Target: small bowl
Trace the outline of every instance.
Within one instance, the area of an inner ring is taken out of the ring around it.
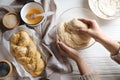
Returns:
[[[20,19],[17,13],[13,12],[8,12],[10,13],[7,13],[3,16],[2,21],[3,24],[6,28],[11,29],[17,27],[20,23]]]
[[[44,10],[42,6],[40,6],[42,5],[36,2],[28,2],[30,3],[25,4],[21,10],[20,15],[23,21],[29,26],[34,27],[39,25],[44,21],[45,17],[46,16],[42,16],[42,18],[40,20],[33,24],[34,23],[30,23],[26,17],[27,14],[29,14],[30,10],[34,10],[32,9],[37,10],[38,10],[42,12],[43,14]],[[36,13],[34,11],[31,13]]]
[[[0,60],[0,70],[1,70],[2,67],[2,71],[0,71],[0,78],[0,79],[4,79],[8,77],[12,72],[13,71],[13,67],[11,63],[9,61],[5,60]],[[3,66],[4,66],[4,67],[3,68]],[[5,70],[5,68],[6,68],[6,69]],[[7,71],[8,71],[8,72],[7,73]]]

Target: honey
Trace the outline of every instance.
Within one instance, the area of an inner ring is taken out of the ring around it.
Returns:
[[[31,24],[36,24],[42,20],[43,16],[39,16],[33,19],[26,18],[28,23]],[[27,14],[40,14],[44,12],[41,10],[36,9],[32,9],[28,11]]]

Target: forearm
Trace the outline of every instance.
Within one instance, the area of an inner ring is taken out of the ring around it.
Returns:
[[[115,55],[120,47],[120,44],[116,41],[113,40],[105,35],[102,35],[98,37],[97,41],[103,45],[111,54],[111,55]]]
[[[81,75],[83,75],[91,73],[92,71],[84,61],[81,57],[79,57],[75,60],[76,62]]]

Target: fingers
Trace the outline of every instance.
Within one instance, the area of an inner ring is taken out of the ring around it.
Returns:
[[[88,25],[89,28],[91,25],[97,24],[96,23],[96,21],[91,19],[81,18],[82,19],[77,19],[83,22]],[[92,26],[92,27],[93,27],[94,26]]]
[[[60,47],[58,43],[60,42],[59,36],[57,34],[56,37],[56,43],[58,48],[60,49]]]
[[[60,37],[56,35],[57,43],[57,45],[60,51],[63,56],[69,57],[73,59],[74,59],[74,55],[77,55],[74,53],[77,53],[75,50],[69,47],[62,42],[59,38]]]
[[[77,19],[88,25],[91,24],[91,20],[90,19],[80,18],[82,19]]]
[[[65,53],[66,51],[67,49],[68,51],[68,46],[67,46],[60,40],[58,35],[56,35],[56,40],[58,48],[64,51]]]
[[[83,28],[80,28],[76,30],[80,33],[88,32],[87,31],[87,29]]]
[[[79,20],[86,23],[90,23],[96,21],[92,19],[80,18],[81,19],[77,19]]]
[[[81,18],[77,20],[81,21],[87,25],[88,25],[88,27],[92,24],[90,19]],[[89,30],[85,28],[78,28],[77,31],[81,33],[82,32],[87,32]]]
[[[61,49],[65,51],[67,50],[67,46],[62,42],[60,41],[58,44]]]
[[[58,35],[56,35],[56,42],[58,43],[60,40]]]
[[[60,39],[58,35],[56,35],[56,40],[57,46],[62,56],[68,56],[64,53],[66,53],[66,51],[62,46],[61,48],[61,43]]]
[[[65,47],[60,45],[63,45],[61,41],[60,40],[59,36],[57,34],[56,36],[56,41],[58,48],[64,50],[62,47]]]

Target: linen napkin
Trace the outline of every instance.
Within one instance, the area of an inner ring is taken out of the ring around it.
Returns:
[[[46,21],[40,26],[36,28],[42,28],[40,29],[35,29],[37,30],[41,30],[40,32],[42,33],[42,37],[41,35],[42,40],[42,44],[45,50],[47,50],[50,55],[51,53],[51,55],[48,60],[48,67],[55,71],[56,72],[67,73],[72,72],[72,68],[70,63],[68,59],[63,57],[64,56],[61,56],[58,50],[55,42],[56,22],[57,21],[56,18],[56,16],[57,18],[56,13],[53,15],[48,17],[46,20]],[[41,2],[43,1],[43,3],[45,11],[49,11],[56,12],[57,8],[56,2],[55,0],[41,0]]]
[[[49,11],[47,12],[51,11],[55,13],[54,15],[47,17],[47,19],[43,22],[45,23],[43,23],[39,26],[34,29],[39,33],[39,34],[42,41],[41,41],[44,48],[43,48],[45,52],[47,50],[46,54],[47,53],[51,55],[50,57],[49,55],[48,62],[47,68],[48,67],[54,71],[54,72],[67,73],[72,72],[72,68],[70,62],[65,58],[61,56],[57,48],[55,41],[55,35],[52,34],[55,34],[55,27],[54,29],[56,22],[56,16],[57,18],[56,13],[57,8],[56,1],[54,0],[34,0],[41,3],[44,5],[45,12]]]

